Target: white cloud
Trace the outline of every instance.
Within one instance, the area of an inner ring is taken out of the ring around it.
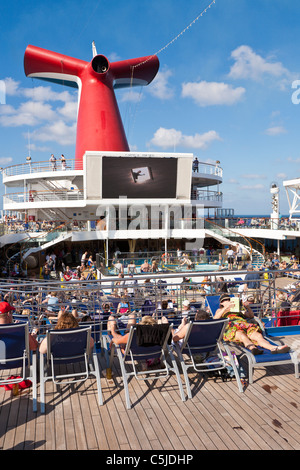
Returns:
[[[230,70],[229,77],[236,79],[244,78],[247,79],[260,80],[265,75],[279,78],[282,77],[288,77],[290,73],[282,64],[281,62],[273,62],[270,60],[266,59],[254,52],[252,48],[246,45],[242,45],[234,50],[231,55],[235,62]]]
[[[266,176],[265,175],[255,174],[245,174],[241,175],[242,178],[249,179],[266,179]]]
[[[43,127],[33,131],[30,136],[31,141],[52,142],[56,142],[62,145],[71,145],[75,144],[76,136],[76,123],[69,126],[62,120],[56,120],[55,122],[48,124]]]
[[[6,94],[10,96],[15,96],[15,95],[19,94],[19,83],[21,82],[16,81],[13,79],[9,77],[8,77],[4,79]]]
[[[131,88],[129,91],[125,92],[122,93],[121,102],[131,102],[135,103],[139,102],[142,98],[142,96],[140,92],[133,91]]]
[[[77,101],[69,101],[71,102],[66,102],[62,108],[58,108],[57,111],[61,116],[67,120],[72,121],[76,120],[77,116],[78,105]]]
[[[22,95],[34,101],[61,101],[66,102],[75,101],[71,94],[67,91],[57,92],[53,91],[50,86],[40,86],[32,88],[26,88],[22,89]]]
[[[174,94],[174,90],[170,87],[168,83],[168,79],[172,76],[172,72],[168,69],[158,72],[155,78],[148,89],[149,93],[158,98],[164,100],[173,98]]]
[[[40,121],[54,120],[57,116],[49,104],[37,102],[28,101],[20,104],[19,108],[6,107],[6,111],[4,108],[4,114],[0,118],[0,124],[4,127],[14,127],[26,125],[31,126],[39,125]]]
[[[13,158],[11,157],[0,157],[0,165],[7,165],[13,161]]]
[[[200,82],[191,82],[182,84],[182,96],[191,98],[200,106],[223,105],[232,105],[241,100],[241,99],[245,93],[245,88],[241,87],[235,88],[228,84],[220,82],[210,82],[202,81]]]
[[[113,52],[109,54],[108,57],[109,61],[112,62],[120,61],[121,59],[121,57],[115,52]]]
[[[241,184],[240,189],[245,190],[262,190],[266,188],[264,185],[260,184],[255,184],[257,185],[242,185]]]
[[[271,127],[265,130],[265,134],[270,136],[274,136],[282,134],[287,132],[286,129],[282,126],[273,126],[275,127]]]
[[[284,173],[279,173],[275,176],[278,178],[283,180],[287,178],[287,175]]]
[[[155,132],[154,136],[150,143],[158,147],[165,148],[174,148],[178,146],[197,149],[204,149],[208,147],[213,141],[221,139],[217,132],[212,130],[202,134],[197,133],[193,136],[189,136],[182,134],[182,132],[175,129],[166,129],[161,127]]]
[[[68,91],[56,92],[52,90],[50,86],[39,86],[31,88],[20,88],[19,82],[7,77],[5,80],[7,94],[13,96],[21,97],[27,99],[17,106],[7,105],[0,106],[0,125],[4,127],[14,127],[21,126],[34,127],[35,129],[31,134],[31,144],[30,149],[42,151],[49,150],[46,146],[35,146],[35,141],[50,142],[56,142],[62,145],[74,145],[76,137],[77,103],[77,94],[72,94]],[[62,102],[63,106],[58,106],[56,102]]]

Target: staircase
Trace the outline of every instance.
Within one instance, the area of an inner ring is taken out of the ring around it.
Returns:
[[[260,268],[263,264],[265,260],[264,254],[265,250],[264,245],[260,242],[249,237],[242,236],[236,232],[228,228],[219,225],[210,220],[205,220],[205,231],[207,236],[210,236],[216,239],[221,243],[235,246],[240,245],[248,254],[250,258],[252,264],[255,269]],[[261,250],[257,249],[258,246]],[[256,245],[255,249],[253,245]]]

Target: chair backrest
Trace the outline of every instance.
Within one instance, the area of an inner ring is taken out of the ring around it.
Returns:
[[[90,327],[91,329],[91,336],[94,340],[96,342],[100,342],[101,338],[102,331],[104,328],[103,322],[101,321],[97,321],[93,322],[84,322],[80,324],[79,325],[80,329]],[[106,323],[106,328],[105,328],[107,331],[107,320]]]
[[[214,315],[219,307],[220,303],[219,304],[220,296],[218,295],[214,295],[216,296],[206,296],[205,300],[210,310],[212,315]]]
[[[291,326],[298,325],[300,321],[300,310],[293,310],[291,311],[279,311],[277,315],[277,319],[276,326]]]
[[[159,324],[157,325],[136,325],[131,327],[128,340],[124,354],[124,357],[129,354],[133,360],[141,360],[149,358],[158,358],[166,347],[171,334],[171,330],[172,326],[168,324]]]
[[[22,323],[2,325],[0,325],[0,369],[7,369],[21,367],[23,366],[24,354],[26,354],[26,358],[30,357],[29,356],[29,330],[27,321]]]
[[[89,355],[90,348],[91,326],[84,327],[62,330],[47,330],[47,355],[48,361],[52,357],[53,361],[56,362],[64,363],[80,361],[85,354]]]
[[[199,354],[205,352],[211,352],[215,350],[218,344],[223,338],[224,331],[228,322],[228,319],[209,319],[211,320],[195,322],[190,323],[187,333],[185,337],[181,346],[182,351],[186,353]]]

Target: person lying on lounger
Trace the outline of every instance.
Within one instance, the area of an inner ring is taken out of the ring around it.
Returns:
[[[223,294],[220,298],[220,306],[217,310],[213,319],[228,318],[229,320],[223,337],[224,341],[233,342],[244,345],[248,349],[255,355],[259,354],[263,354],[263,350],[258,348],[257,345],[271,351],[271,353],[284,353],[288,352],[290,348],[286,345],[278,346],[271,345],[264,337],[261,329],[258,324],[246,322],[247,320],[255,317],[247,301],[243,303],[245,309],[242,313],[233,311],[236,304],[232,300],[232,298],[227,294]]]

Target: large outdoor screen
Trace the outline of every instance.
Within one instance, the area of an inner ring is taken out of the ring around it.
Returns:
[[[177,176],[177,158],[131,157],[117,157],[103,156],[102,161],[102,198],[107,198],[111,199],[125,196],[128,198],[176,198]]]

